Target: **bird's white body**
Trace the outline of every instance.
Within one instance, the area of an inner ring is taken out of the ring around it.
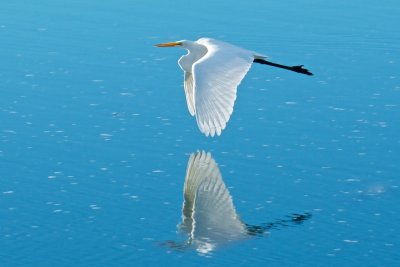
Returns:
[[[192,116],[196,116],[196,120],[199,128],[206,136],[220,135],[229,120],[232,113],[238,86],[250,68],[255,58],[262,58],[263,56],[251,51],[217,40],[206,38],[202,38],[194,42],[186,41],[182,41],[182,47],[188,50],[188,54],[183,56],[179,59],[178,63],[184,72],[184,86],[188,108]]]
[[[220,135],[229,120],[232,113],[238,86],[250,68],[255,58],[266,58],[265,56],[224,42],[208,38],[201,38],[195,42],[185,40],[177,42],[162,44],[158,46],[180,46],[189,52],[180,58],[178,63],[184,72],[184,87],[188,108],[191,115],[196,117],[197,124],[201,132],[208,136]]]
[[[187,41],[182,41],[182,48],[188,49],[188,54],[183,56],[179,59],[178,63],[184,72],[184,86],[187,103],[189,111],[192,116],[196,116],[196,121],[201,132],[208,136],[220,135],[229,120],[232,113],[238,86],[250,68],[255,58],[265,58],[263,56],[251,51],[223,42],[207,38],[201,38],[195,42]]]

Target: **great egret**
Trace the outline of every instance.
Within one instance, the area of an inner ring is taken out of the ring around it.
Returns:
[[[188,108],[191,115],[196,117],[197,124],[201,132],[208,136],[220,135],[232,113],[238,86],[250,68],[253,62],[273,66],[308,75],[312,75],[303,65],[293,66],[287,66],[267,61],[264,55],[229,44],[218,40],[207,38],[201,38],[196,41],[191,41],[185,40],[159,44],[155,45],[158,47],[180,47],[188,50],[188,53],[179,59],[178,64],[184,72],[184,87]]]
[[[232,198],[224,182],[220,171],[217,164],[210,153],[202,152],[191,153],[188,161],[183,191],[184,199],[182,210],[182,221],[178,226],[180,233],[187,234],[188,240],[181,244],[171,241],[163,243],[173,248],[181,250],[188,248],[194,248],[201,254],[207,254],[221,246],[235,241],[244,240],[257,235],[262,235],[270,229],[280,228],[301,223],[312,215],[308,213],[302,214],[292,214],[284,219],[276,220],[272,222],[258,225],[250,225],[243,222],[237,213],[233,204]]]

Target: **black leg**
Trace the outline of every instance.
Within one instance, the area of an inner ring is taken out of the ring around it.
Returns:
[[[275,63],[262,59],[254,59],[255,64],[256,63],[268,65],[275,67],[286,69],[292,71],[303,74],[308,75],[314,75],[302,66],[304,65],[292,66],[288,66]]]

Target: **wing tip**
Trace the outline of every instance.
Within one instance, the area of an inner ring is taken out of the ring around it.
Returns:
[[[219,136],[223,133],[222,132],[226,127],[226,122],[222,123],[220,123],[217,125],[214,124],[210,126],[211,122],[207,123],[204,123],[198,120],[197,123],[198,123],[198,127],[201,133],[202,133],[207,137],[211,136],[209,137]],[[229,118],[228,119],[229,121]]]

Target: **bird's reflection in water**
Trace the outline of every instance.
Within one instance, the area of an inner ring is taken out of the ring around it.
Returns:
[[[233,204],[231,196],[223,181],[219,168],[210,153],[200,152],[191,154],[188,162],[184,186],[184,201],[182,211],[182,222],[178,225],[179,233],[187,235],[187,239],[184,243],[179,243],[172,241],[168,241],[162,244],[177,250],[195,249],[200,254],[207,255],[219,247],[235,241],[247,239],[253,236],[261,236],[266,234],[268,230],[299,224],[311,217],[310,213],[298,214],[293,214],[283,219],[272,222],[259,225],[250,225],[243,222],[237,213]]]

